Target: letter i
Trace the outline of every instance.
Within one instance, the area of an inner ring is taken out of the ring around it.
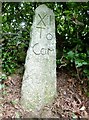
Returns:
[[[51,14],[49,17],[49,25],[51,25]]]

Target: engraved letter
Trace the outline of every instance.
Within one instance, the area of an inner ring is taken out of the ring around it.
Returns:
[[[45,22],[43,20],[46,16],[47,14],[43,16],[43,19],[39,13],[38,15],[40,18],[41,19],[37,25],[38,25],[42,22],[44,25],[45,26],[46,26]]]
[[[53,37],[51,33],[48,33],[46,36],[47,40],[52,40]]]
[[[40,55],[40,52],[37,53],[35,50],[35,47],[40,43],[35,43],[37,44],[33,44],[35,45],[31,48],[33,48],[33,52],[37,55]]]
[[[42,29],[46,29],[42,27],[37,27],[35,28],[40,28],[40,37],[41,39]]]

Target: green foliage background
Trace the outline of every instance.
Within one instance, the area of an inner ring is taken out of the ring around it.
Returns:
[[[60,3],[62,2],[56,3],[44,3],[45,4],[54,11],[55,15],[56,26],[56,30],[57,52],[57,70],[61,68],[63,68],[72,71],[73,68],[76,72],[75,76],[77,75],[79,80],[80,79],[85,78],[89,80],[89,2],[85,3],[72,3],[74,2]],[[6,2],[8,3],[4,2],[2,4],[2,44],[2,65],[3,71],[7,73],[5,74],[10,74],[15,72],[16,70],[22,66],[24,66],[26,54],[26,52],[28,48],[30,40],[30,30],[32,23],[33,19],[34,11],[36,7],[43,3],[39,3],[32,2],[34,3],[26,2]]]

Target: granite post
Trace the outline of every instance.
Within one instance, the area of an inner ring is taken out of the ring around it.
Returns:
[[[51,103],[56,95],[56,47],[55,28],[55,17],[53,11],[49,9],[46,5],[43,4],[36,8],[33,23],[31,30],[31,40],[27,53],[25,64],[25,70],[22,83],[21,96],[21,103],[23,106],[25,108],[34,112],[35,113],[41,109],[46,105]]]

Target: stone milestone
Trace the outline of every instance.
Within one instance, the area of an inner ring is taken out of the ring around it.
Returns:
[[[33,23],[31,30],[31,40],[27,54],[25,64],[25,70],[22,83],[21,96],[21,103],[23,106],[23,107],[36,113],[46,105],[51,103],[53,101],[56,94],[56,48],[55,29],[55,17],[53,11],[49,9],[46,5],[43,4],[36,8]]]

